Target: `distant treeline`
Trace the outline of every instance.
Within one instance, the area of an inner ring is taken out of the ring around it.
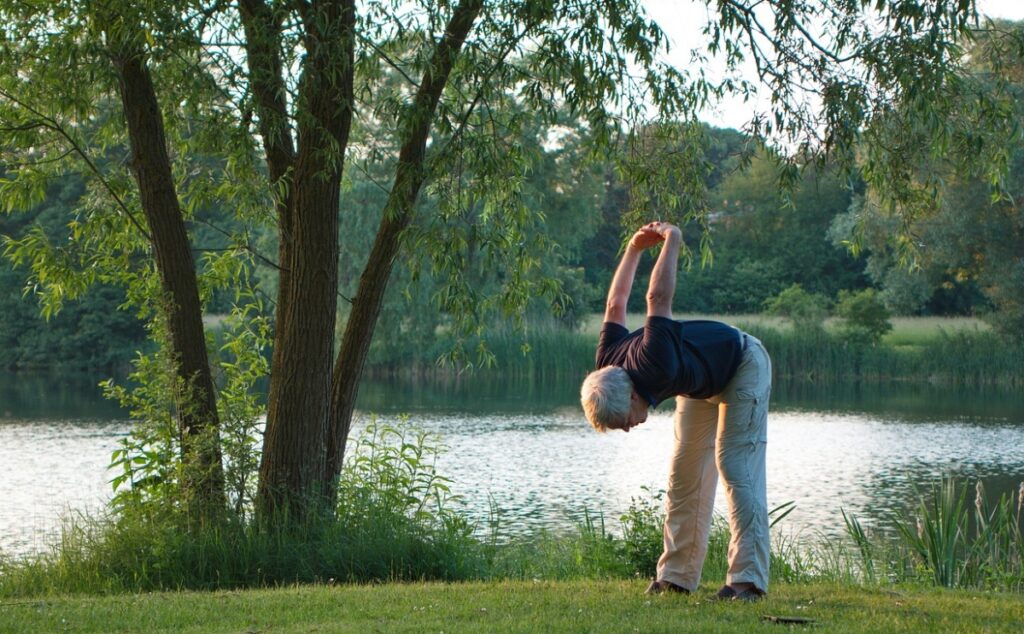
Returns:
[[[32,281],[30,265],[14,266],[8,257],[0,257],[0,370],[72,370],[92,373],[97,379],[127,370],[137,351],[150,348],[144,321],[138,317],[136,307],[128,305],[124,289],[98,282],[65,301],[60,311],[44,318]],[[0,254],[6,250],[5,237],[20,238],[30,231],[41,229],[59,254],[75,247],[71,244],[61,245],[67,235],[67,225],[75,220],[77,203],[87,191],[81,176],[70,174],[61,182],[49,187],[45,201],[31,211],[0,215]],[[195,215],[191,230],[198,254],[205,248],[222,248],[228,243],[222,229],[233,227],[231,215],[220,210],[203,210]],[[231,306],[230,293],[216,293],[207,303],[208,313],[228,312]]]
[[[107,285],[95,285],[76,300],[67,302],[61,311],[47,319],[42,316],[39,304],[29,283],[29,271],[24,268],[16,268],[5,258],[0,258],[0,369],[53,370],[79,370],[99,373],[124,368],[146,342],[146,329],[133,311],[120,309],[126,300],[124,290]],[[0,214],[0,236],[19,236],[36,225],[55,238],[66,233],[65,226],[73,219],[76,201],[84,194],[84,185],[80,178],[70,175],[59,187],[51,187],[45,203],[28,213]]]
[[[1023,284],[1018,284],[1024,250],[1019,209],[990,201],[984,188],[964,185],[947,196],[938,215],[920,229],[929,242],[911,271],[885,241],[894,233],[861,184],[840,179],[826,169],[807,165],[791,193],[781,187],[777,165],[758,151],[749,162],[749,139],[735,130],[707,129],[709,223],[714,263],[704,267],[698,261],[680,273],[676,301],[678,312],[718,314],[758,313],[765,309],[766,301],[795,284],[828,303],[842,292],[874,287],[897,314],[986,315],[997,331],[1019,337],[1024,319]],[[587,315],[603,310],[604,296],[626,231],[620,220],[630,204],[630,190],[611,168],[586,162],[578,129],[564,135],[559,145],[545,144],[545,130],[525,131],[521,144],[537,155],[535,168],[524,177],[524,201],[545,210],[547,231],[558,246],[534,273],[559,281],[563,292],[561,301],[535,299],[526,332],[548,330],[575,347],[579,338],[571,333]],[[0,259],[0,367],[10,369],[43,368],[111,368],[123,366],[145,342],[145,330],[130,308],[119,309],[126,299],[120,289],[96,285],[47,321],[41,318],[29,282],[29,270]],[[371,350],[370,364],[378,369],[434,361],[450,347],[446,317],[438,306],[446,288],[431,276],[429,261],[415,248],[414,239],[428,239],[432,227],[416,225],[408,260],[395,269]],[[341,201],[342,280],[357,281],[387,195],[372,175],[353,170]],[[56,241],[75,214],[76,203],[86,190],[80,178],[71,174],[59,187],[50,187],[46,201],[32,212],[0,215],[0,235],[21,236],[32,227],[40,227]],[[192,212],[190,229],[196,253],[225,246],[235,222],[228,210],[208,209]],[[492,263],[470,261],[462,281],[486,294],[505,283],[503,271]],[[263,265],[252,274],[266,298],[275,296],[276,271]],[[646,274],[653,260],[643,261],[631,301],[633,309],[642,310]],[[229,312],[233,297],[223,292],[207,300],[207,314]],[[258,227],[250,243],[270,255],[276,252],[272,231],[260,236]],[[697,225],[683,228],[688,245],[696,254],[702,234]],[[1024,173],[1019,151],[1010,170],[1011,189]],[[539,357],[547,336],[526,339]],[[863,250],[859,259],[850,254],[849,243],[856,235]],[[549,363],[574,355],[575,348],[560,348]],[[344,326],[347,304],[339,299],[340,326]],[[472,222],[487,219],[469,219],[465,239],[473,244]],[[438,205],[430,192],[422,197],[423,206]],[[338,295],[350,298],[356,289],[343,287]]]

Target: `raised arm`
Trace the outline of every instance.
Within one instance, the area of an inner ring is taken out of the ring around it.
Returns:
[[[627,247],[613,277],[608,294],[604,321],[619,324],[625,326],[628,300],[633,283],[640,256],[642,250],[634,247],[631,242]]]
[[[679,252],[681,243],[681,230],[673,224],[659,222],[647,225],[665,242],[652,271],[647,296],[647,315],[672,318],[672,306],[676,285]]]
[[[657,223],[649,223],[636,232],[631,239],[613,277],[608,293],[604,321],[626,326],[627,305],[641,253],[647,248],[661,242],[664,238],[653,228]]]

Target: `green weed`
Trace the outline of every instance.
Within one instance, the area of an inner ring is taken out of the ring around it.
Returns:
[[[843,513],[847,534],[855,546],[856,576],[869,583],[885,581],[902,583],[926,580],[940,587],[957,588],[977,588],[1020,591],[1024,588],[1024,539],[1022,533],[1022,501],[1024,483],[1017,494],[1003,495],[990,508],[980,482],[975,486],[974,505],[968,503],[969,486],[950,477],[945,477],[922,496],[916,510],[910,517],[893,517],[891,523],[898,537],[897,542],[885,534],[870,535],[854,516]]]

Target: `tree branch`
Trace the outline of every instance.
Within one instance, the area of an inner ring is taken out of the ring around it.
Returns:
[[[39,118],[39,127],[49,129],[65,139],[70,147],[69,153],[75,153],[84,161],[89,169],[120,208],[127,216],[132,225],[152,244],[152,235],[145,229],[102,173],[92,159],[64,127],[57,121],[27,104],[5,90],[0,89],[0,96],[8,100]]]
[[[419,84],[410,76],[406,72],[398,63],[391,59],[388,54],[369,39],[361,35],[357,35],[358,39],[363,43],[370,47],[376,53],[388,63],[386,64],[395,70],[412,86],[419,88]]]

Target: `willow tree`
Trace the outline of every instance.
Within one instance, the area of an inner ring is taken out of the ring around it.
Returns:
[[[260,508],[300,518],[333,500],[361,372],[395,261],[420,253],[443,283],[436,306],[452,315],[454,332],[473,336],[497,315],[517,315],[531,295],[559,293],[555,285],[533,274],[558,236],[546,235],[544,211],[527,207],[518,194],[531,155],[514,142],[525,115],[555,128],[561,111],[584,121],[594,159],[612,160],[631,187],[630,224],[655,207],[664,218],[702,220],[705,212],[702,111],[724,96],[769,91],[767,111],[753,113],[749,130],[755,139],[791,152],[781,180],[794,182],[801,163],[823,156],[851,171],[857,169],[906,214],[926,204],[929,184],[909,168],[936,150],[964,156],[963,167],[1001,173],[998,133],[1006,134],[1006,105],[998,91],[981,96],[969,128],[950,129],[946,110],[962,107],[962,44],[979,24],[970,0],[764,3],[735,0],[697,2],[685,9],[708,21],[687,69],[673,69],[660,62],[668,41],[635,0],[459,0],[454,2],[321,0],[24,2],[0,1],[3,41],[0,78],[4,208],[13,209],[39,201],[49,180],[70,169],[87,173],[91,187],[64,246],[34,236],[11,244],[10,254],[33,265],[38,290],[50,307],[99,278],[130,285],[164,330],[177,377],[175,406],[184,438],[204,437],[193,452],[183,440],[184,461],[194,460],[207,478],[182,482],[213,508],[219,504],[216,427],[208,365],[192,361],[205,278],[255,250],[249,234],[237,235],[234,252],[206,257],[198,284],[188,284],[193,244],[181,239],[196,209],[217,200],[251,223],[273,223],[278,253],[254,255],[278,270],[273,357],[259,486]],[[374,244],[360,274],[336,357],[334,339],[338,281],[338,215],[361,211],[338,207],[345,170],[392,165]],[[482,295],[465,274],[471,241],[478,260],[505,272],[495,294]],[[713,54],[725,59],[726,76],[713,79],[704,69]],[[424,218],[416,201],[428,187],[438,202]],[[753,64],[755,76],[737,77],[746,60]]]

